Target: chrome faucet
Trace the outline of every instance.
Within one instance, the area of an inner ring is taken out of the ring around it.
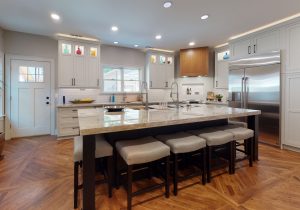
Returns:
[[[148,85],[146,81],[143,81],[141,84],[141,93],[143,103],[144,101],[144,96],[145,94],[145,98],[146,100],[144,104],[145,108],[145,110],[148,110]]]
[[[170,96],[173,101],[174,102],[175,102],[177,110],[178,108],[179,110],[179,86],[177,82],[175,80],[171,85],[171,91]],[[176,101],[174,100],[173,95],[176,95]],[[175,87],[176,92],[173,92],[173,91]]]

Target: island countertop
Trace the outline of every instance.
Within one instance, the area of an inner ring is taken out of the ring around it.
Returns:
[[[192,123],[224,119],[238,117],[252,116],[261,114],[261,111],[257,110],[234,108],[223,106],[203,104],[197,107],[193,107],[176,109],[156,110],[158,109],[140,110],[135,110],[127,108],[122,112],[107,112],[104,108],[88,109],[79,109],[78,112],[80,135],[93,135],[97,134],[139,129],[173,125]]]

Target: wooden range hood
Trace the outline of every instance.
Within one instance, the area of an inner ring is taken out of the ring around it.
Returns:
[[[201,48],[181,49],[180,52],[180,76],[196,77],[199,76],[208,76],[209,68],[209,48],[207,47],[199,47]]]

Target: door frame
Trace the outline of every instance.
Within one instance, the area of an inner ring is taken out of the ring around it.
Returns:
[[[37,61],[38,62],[49,62],[50,66],[50,102],[51,100],[50,107],[50,133],[51,135],[55,135],[55,63],[54,59],[30,56],[25,56],[9,54],[5,54],[5,108],[5,112],[6,116],[5,121],[5,138],[6,140],[10,140],[12,135],[11,122],[10,124],[11,114],[11,64],[12,60]]]

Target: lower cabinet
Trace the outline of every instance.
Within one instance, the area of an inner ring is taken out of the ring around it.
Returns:
[[[65,138],[79,135],[79,127],[78,116],[78,112],[77,112],[80,107],[76,107],[74,108],[57,108],[57,134],[58,138]],[[88,107],[91,109],[96,108],[94,107]]]

